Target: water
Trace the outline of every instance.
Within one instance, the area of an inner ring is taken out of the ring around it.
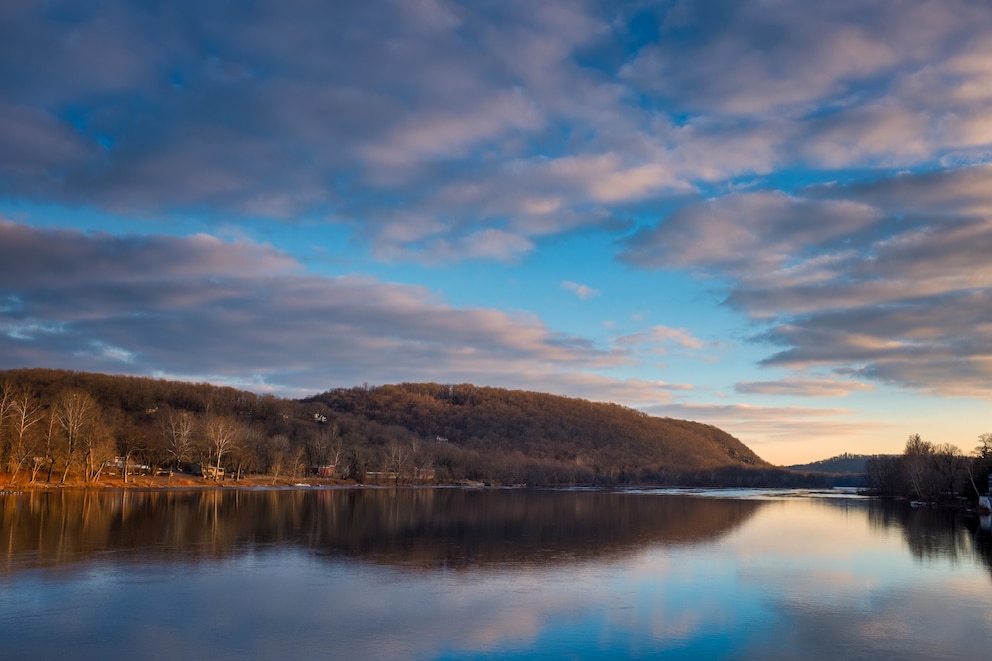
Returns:
[[[0,658],[292,659],[795,659],[981,659],[992,649],[992,536],[976,522],[943,511],[919,510],[838,493],[772,492],[628,492],[426,489],[307,489],[254,491],[50,493],[0,496]]]

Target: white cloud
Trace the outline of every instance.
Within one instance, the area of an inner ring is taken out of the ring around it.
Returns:
[[[683,328],[672,328],[661,325],[656,325],[646,330],[617,338],[616,343],[621,346],[647,345],[656,347],[656,352],[667,352],[672,345],[687,350],[698,350],[704,348],[705,343]]]
[[[569,281],[563,281],[561,284],[562,288],[572,292],[582,300],[586,300],[594,296],[598,296],[601,293],[597,290],[585,285]]]

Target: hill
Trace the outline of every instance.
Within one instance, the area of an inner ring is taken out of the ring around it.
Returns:
[[[730,486],[819,485],[823,480],[770,466],[740,441],[715,427],[695,422],[652,417],[626,407],[538,393],[477,386],[424,383],[336,389],[302,400],[289,400],[213,385],[54,370],[0,370],[0,392],[7,415],[0,419],[0,467],[15,478],[58,481],[74,474],[89,482],[116,471],[188,470],[198,464],[219,466],[230,476],[260,475],[331,478],[356,482],[529,484],[534,485],[610,485],[635,484]],[[15,424],[14,404],[33,411],[34,423],[25,429]],[[66,418],[72,403],[91,403],[75,426]]]
[[[351,415],[407,430],[422,438],[485,457],[516,457],[529,463],[541,463],[574,473],[578,469],[589,474],[623,480],[635,474],[669,478],[688,472],[730,468],[770,466],[740,441],[711,425],[653,417],[622,406],[538,393],[477,386],[466,384],[407,383],[369,388],[336,389],[303,401],[323,404],[334,413]]]
[[[797,472],[828,476],[831,486],[843,486],[864,487],[868,486],[866,475],[868,461],[878,456],[843,453],[842,454],[826,459],[806,464],[792,465],[786,468]]]
[[[844,453],[830,458],[806,464],[788,466],[789,470],[815,472],[833,474],[865,474],[866,462],[875,455],[865,455]]]

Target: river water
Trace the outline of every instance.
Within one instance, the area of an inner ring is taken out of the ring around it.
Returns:
[[[992,536],[977,519],[830,492],[545,491],[482,489],[344,489],[222,490],[59,492],[0,495],[0,657],[4,659],[703,659],[986,659],[992,651]]]

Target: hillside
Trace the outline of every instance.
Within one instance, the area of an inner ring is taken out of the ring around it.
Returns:
[[[549,462],[586,469],[596,475],[616,477],[634,474],[654,474],[673,477],[682,473],[736,467],[769,467],[742,442],[715,427],[693,422],[652,417],[626,407],[540,393],[510,390],[461,384],[409,383],[369,388],[336,389],[304,401],[325,404],[333,413],[354,415],[412,431],[415,435],[484,455],[521,456],[535,462]]]
[[[219,465],[230,476],[317,477],[355,482],[623,485],[628,484],[743,486],[818,485],[823,479],[771,467],[737,439],[714,427],[700,423],[654,417],[620,406],[544,394],[468,385],[408,384],[331,390],[304,400],[289,400],[211,385],[55,370],[0,370],[0,392],[5,414],[0,421],[0,470],[16,479],[57,482],[74,475],[88,482],[122,471],[122,456],[129,470],[183,472],[200,465]],[[32,426],[17,425],[12,412],[20,406],[32,410]],[[72,402],[86,404],[84,417],[70,426],[67,413]]]

